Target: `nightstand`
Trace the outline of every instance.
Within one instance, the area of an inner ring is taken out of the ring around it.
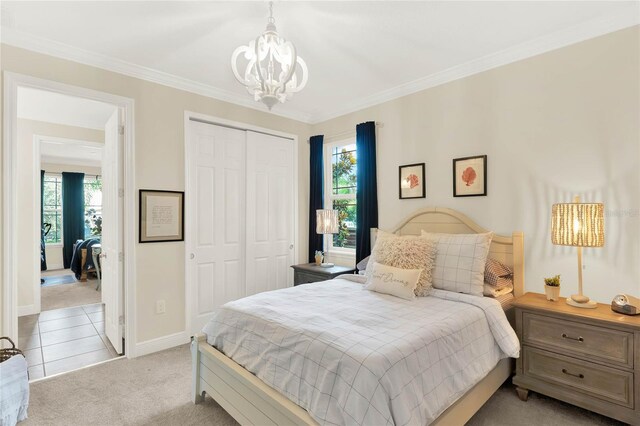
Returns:
[[[516,331],[521,343],[521,352],[516,364],[516,374],[513,379],[520,399],[526,401],[529,390],[534,391],[634,425],[640,425],[640,316],[628,316],[612,312],[609,305],[600,304],[594,309],[583,309],[566,305],[564,297],[555,302],[547,301],[543,294],[527,293],[514,301],[516,316]]]
[[[330,280],[342,274],[352,274],[356,271],[355,267],[336,266],[330,267],[324,267],[318,266],[314,263],[309,263],[305,264],[294,265],[290,266],[294,269],[294,286],[314,282]]]

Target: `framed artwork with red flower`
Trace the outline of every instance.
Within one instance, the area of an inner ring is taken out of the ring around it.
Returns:
[[[453,197],[487,196],[487,155],[481,155],[479,156],[466,157],[453,159]]]
[[[412,164],[399,166],[399,199],[425,198],[426,196],[425,163],[418,163],[416,164]]]

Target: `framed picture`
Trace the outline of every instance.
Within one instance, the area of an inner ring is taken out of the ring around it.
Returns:
[[[483,196],[487,195],[487,155],[476,156],[453,159],[453,197]]]
[[[141,189],[139,192],[139,243],[145,243],[179,241],[184,241],[184,192],[178,191],[172,191],[150,190]]]
[[[425,198],[426,194],[425,168],[425,163],[418,163],[416,164],[412,164],[399,166],[399,198],[402,199]]]

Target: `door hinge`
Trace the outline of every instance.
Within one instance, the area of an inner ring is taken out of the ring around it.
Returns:
[[[125,325],[124,324],[124,315],[120,315],[122,316],[119,316],[118,324],[121,326]]]
[[[119,188],[118,191],[118,195],[120,198],[124,197],[124,190],[123,188]]]
[[[120,125],[119,127],[119,131],[118,129],[120,135],[124,135],[124,125]]]
[[[118,259],[120,262],[124,261],[124,254],[123,252],[119,252]]]

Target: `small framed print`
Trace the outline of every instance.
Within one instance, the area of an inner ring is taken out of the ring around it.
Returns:
[[[425,163],[418,163],[416,164],[412,164],[399,166],[399,198],[402,199],[425,198],[426,194],[425,168]]]
[[[476,156],[453,159],[453,197],[487,196],[487,155]]]
[[[184,241],[184,192],[178,191],[144,190],[139,190],[139,243],[167,242],[176,241]]]

